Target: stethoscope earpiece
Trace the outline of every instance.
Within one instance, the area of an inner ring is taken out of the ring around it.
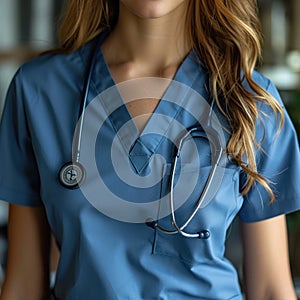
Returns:
[[[59,180],[61,184],[65,187],[69,189],[75,189],[79,187],[84,181],[86,176],[84,167],[78,162],[69,162],[65,164],[64,164],[60,170],[59,173]]]
[[[198,237],[199,239],[203,239],[205,240],[209,238],[210,236],[210,232],[207,230],[203,230],[197,234],[199,235]]]
[[[145,222],[146,225],[151,228],[154,229],[158,226],[158,222],[153,220],[154,219],[147,219]]]

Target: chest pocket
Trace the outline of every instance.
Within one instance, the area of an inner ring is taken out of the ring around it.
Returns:
[[[240,200],[238,179],[239,169],[235,167],[233,168],[222,168],[222,179],[219,187],[212,198],[205,206],[200,208],[195,215],[184,231],[190,233],[202,233],[202,239],[196,238],[184,237],[180,233],[172,234],[167,234],[156,229],[156,234],[153,249],[153,255],[162,255],[180,260],[188,264],[202,263],[213,260],[217,257],[223,257],[226,232],[234,217],[238,211],[240,206]],[[202,167],[200,172],[191,164],[182,165],[180,172],[182,176],[175,172],[175,185],[177,180],[180,187],[174,189],[174,203],[179,201],[181,205],[175,212],[176,220],[179,227],[183,225],[190,216],[198,202],[211,168],[210,166]],[[161,211],[164,212],[168,209],[170,215],[169,198],[170,186],[170,166],[167,166],[167,173],[162,182],[162,200]],[[158,218],[158,225],[168,230],[175,230],[169,214],[168,216]],[[186,197],[184,200],[180,197]]]

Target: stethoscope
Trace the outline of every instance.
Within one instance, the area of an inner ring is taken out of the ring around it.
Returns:
[[[77,135],[74,139],[73,149],[72,154],[72,160],[64,164],[61,168],[58,175],[61,185],[69,189],[74,189],[78,188],[84,181],[86,177],[86,171],[84,167],[80,162],[80,157],[82,136],[84,120],[85,113],[89,91],[92,75],[96,62],[97,52],[103,41],[108,34],[108,32],[106,32],[102,34],[101,33],[100,37],[92,50],[90,55],[88,59],[88,65],[85,76],[84,85],[80,107],[78,117],[78,128]]]
[[[191,222],[203,204],[208,202],[214,195],[216,191],[212,193],[210,189],[217,189],[216,176],[216,171],[221,161],[224,152],[224,148],[218,131],[214,129],[211,123],[214,103],[214,100],[210,106],[210,110],[206,117],[205,121],[201,123],[202,127],[193,127],[186,131],[184,135],[178,140],[177,149],[172,166],[170,182],[169,204],[171,215],[173,230],[166,229],[159,225],[158,221],[146,220],[147,225],[160,231],[167,234],[180,234],[185,237],[205,239],[209,238],[210,234],[208,230],[204,230],[196,233],[191,233],[184,231]],[[179,160],[184,143],[191,138],[203,138],[203,129],[210,143],[211,149],[211,169],[202,192],[195,207],[190,215],[186,220],[183,225],[179,226],[176,219],[174,204],[175,171]],[[74,140],[72,156],[72,161],[68,162],[61,167],[58,177],[62,186],[69,189],[76,189],[83,183],[86,177],[86,171],[84,167],[80,162],[80,156],[82,136],[85,113],[92,74],[96,63],[97,50],[108,33],[101,35],[90,55],[85,77],[82,100],[80,106],[78,119],[79,125]]]
[[[185,237],[191,238],[208,239],[211,233],[207,230],[203,230],[193,233],[186,232],[185,229],[191,222],[201,207],[212,199],[216,192],[220,183],[221,178],[215,177],[216,173],[224,154],[224,149],[220,135],[213,127],[211,124],[214,100],[210,107],[209,113],[204,122],[204,130],[209,139],[211,150],[211,169],[201,194],[195,207],[190,215],[180,227],[178,224],[176,218],[174,206],[174,198],[175,172],[181,153],[184,144],[188,139],[197,137],[199,138],[203,138],[203,127],[193,127],[186,132],[179,140],[171,171],[169,199],[169,204],[171,215],[171,223],[174,228],[173,230],[169,230],[161,226],[158,222],[151,219],[146,221],[147,225],[166,234],[176,234],[178,233]],[[215,189],[213,193],[210,192],[211,188]]]

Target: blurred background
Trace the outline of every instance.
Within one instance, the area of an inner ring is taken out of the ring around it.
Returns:
[[[56,31],[61,13],[65,0],[0,0],[0,116],[5,96],[10,80],[20,64],[32,58],[42,51],[55,46],[56,42]],[[278,88],[299,134],[300,130],[300,0],[258,0],[264,37],[263,60],[260,70],[274,81]],[[300,213],[295,213],[288,216],[288,225],[290,244],[290,257],[292,270],[296,288],[300,285]],[[0,200],[0,264],[0,285],[5,269],[7,205]],[[238,226],[234,225],[231,230],[228,241],[228,255],[241,273],[241,267],[242,253],[239,238]]]

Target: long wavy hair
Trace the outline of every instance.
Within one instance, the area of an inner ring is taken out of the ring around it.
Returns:
[[[231,156],[247,175],[247,179],[241,191],[244,196],[256,182],[260,183],[268,192],[270,196],[270,201],[274,201],[274,194],[267,179],[257,172],[255,157],[255,152],[260,146],[262,141],[256,141],[255,134],[256,121],[260,116],[257,106],[257,100],[270,106],[279,121],[278,128],[282,126],[284,120],[282,108],[272,96],[253,81],[252,74],[257,62],[261,57],[261,36],[257,5],[255,0],[188,0],[188,5],[186,19],[186,34],[188,43],[197,53],[210,72],[210,83],[212,94],[220,110],[226,117],[231,127],[230,137],[227,147],[227,153]],[[59,51],[66,52],[74,51],[107,29],[112,30],[117,23],[119,11],[119,0],[68,0],[66,12],[62,21],[59,33],[60,47]],[[247,81],[252,91],[252,94],[244,88],[243,80]]]

